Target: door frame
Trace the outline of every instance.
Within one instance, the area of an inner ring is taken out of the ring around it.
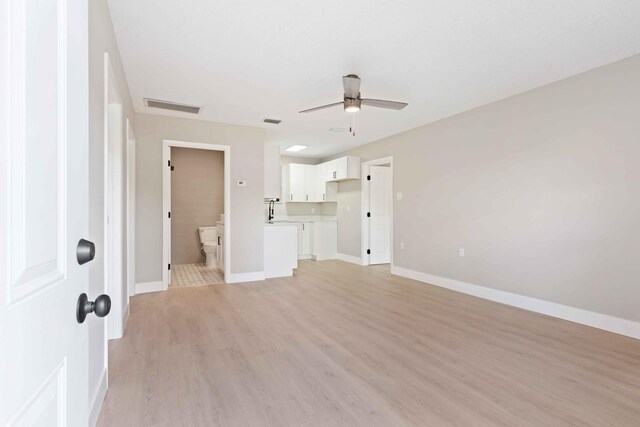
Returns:
[[[126,161],[126,218],[127,240],[127,264],[126,268],[127,274],[127,285],[129,298],[135,295],[135,253],[136,249],[135,234],[136,196],[136,139],[129,117],[125,120]],[[130,315],[130,309],[128,309],[126,315]]]
[[[393,224],[394,226],[393,215],[394,208],[393,205],[393,184],[394,180],[393,165],[393,156],[390,156],[365,162],[361,164],[361,204],[362,208],[361,213],[361,255],[362,265],[370,265],[370,257],[366,252],[369,245],[370,230],[369,223],[365,213],[369,211],[370,205],[370,199],[369,195],[370,185],[368,180],[366,179],[369,174],[371,166],[380,166],[388,164],[391,170],[391,198],[390,203],[391,207],[390,218],[390,265],[394,266]]]
[[[107,340],[121,338],[124,332],[124,316],[129,307],[123,307],[123,292],[125,292],[127,303],[129,298],[127,289],[123,285],[124,270],[123,257],[126,238],[123,225],[124,219],[123,205],[125,204],[123,186],[125,174],[124,161],[124,104],[117,84],[117,80],[107,52],[104,52],[104,177],[104,213],[103,219],[104,225],[104,250],[103,254],[104,268],[105,293],[111,296],[112,306],[111,314],[105,323],[105,335]],[[119,141],[120,147],[115,153],[111,153],[109,137],[111,110],[114,104],[118,106],[118,119],[120,123]],[[117,179],[113,191],[113,206],[111,207],[109,201],[109,179],[115,172]],[[113,226],[113,249],[109,244],[109,215],[110,211],[114,213],[111,222]],[[109,161],[111,155],[115,155],[114,164],[121,167],[112,169]],[[105,363],[108,363],[107,354],[107,346],[105,342]]]
[[[171,157],[171,147],[201,149],[205,150],[224,151],[224,216],[225,220],[224,227],[224,254],[225,258],[224,263],[224,275],[225,283],[230,283],[231,273],[231,222],[232,218],[231,213],[230,192],[231,184],[230,180],[231,172],[231,147],[227,145],[223,145],[183,141],[167,139],[163,139],[163,161],[162,165],[163,171],[163,232],[162,236],[163,246],[163,262],[162,266],[163,270],[162,289],[164,291],[168,289],[170,274],[168,266],[171,262],[171,223],[168,213],[171,209],[171,174],[169,164]]]

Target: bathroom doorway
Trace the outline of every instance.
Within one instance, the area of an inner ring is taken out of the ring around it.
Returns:
[[[224,236],[228,236],[229,188],[229,147],[216,145],[164,140],[165,171],[163,180],[165,221],[163,237],[166,272],[163,276],[163,289],[210,285],[225,283],[225,272],[229,272],[229,246]]]

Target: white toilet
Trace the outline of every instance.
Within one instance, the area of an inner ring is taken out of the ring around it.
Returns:
[[[217,227],[198,227],[200,243],[201,243],[201,251],[205,256],[205,261],[206,267],[211,268],[217,268],[217,252],[218,248],[217,235]]]

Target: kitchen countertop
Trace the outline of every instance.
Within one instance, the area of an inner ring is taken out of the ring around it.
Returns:
[[[296,225],[296,223],[288,221],[284,221],[276,222],[278,221],[270,222],[266,222],[265,220],[264,226],[268,227],[279,226],[290,226],[295,227]]]
[[[325,216],[309,215],[304,216],[296,216],[278,217],[274,218],[273,223],[290,223],[311,222],[336,222],[336,216]]]

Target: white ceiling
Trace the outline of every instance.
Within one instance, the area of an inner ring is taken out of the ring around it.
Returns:
[[[279,143],[283,149],[296,143],[310,146],[296,156],[321,157],[388,136],[612,62],[640,53],[640,1],[632,0],[322,0],[313,2],[298,0],[245,0],[223,1],[187,0],[108,0],[132,98],[137,111],[268,128],[268,139]],[[297,111],[342,100],[341,76],[352,73],[362,77],[361,96],[409,102],[409,106],[400,111],[365,108],[356,115],[356,134],[329,132],[330,128],[348,128],[349,116],[339,107],[302,115]],[[203,106],[199,116],[146,108],[141,98],[147,97]],[[264,118],[282,119],[280,126],[263,124]]]

